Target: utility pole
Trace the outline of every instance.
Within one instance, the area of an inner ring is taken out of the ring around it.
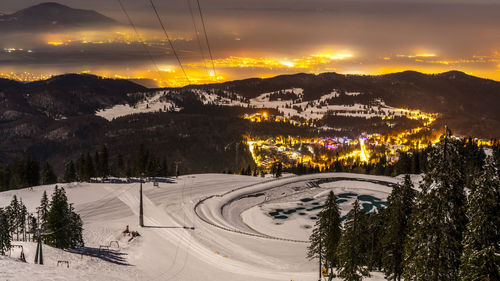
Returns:
[[[143,199],[142,182],[142,178],[143,174],[141,174],[140,181],[140,204],[139,225],[142,227],[144,227],[143,212]]]
[[[37,240],[37,245],[35,258],[34,263],[37,264],[43,265],[43,260],[42,241],[42,233],[40,228],[39,226],[37,230],[38,235]]]

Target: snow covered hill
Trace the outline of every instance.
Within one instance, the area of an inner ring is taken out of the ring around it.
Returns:
[[[33,265],[35,244],[28,242],[12,242],[24,247],[27,263],[16,261],[20,252],[13,252],[12,257],[0,257],[0,280],[219,280],[317,280],[317,261],[309,261],[305,256],[307,243],[302,242],[311,230],[303,225],[313,225],[315,219],[310,217],[320,209],[311,207],[307,216],[289,214],[287,218],[279,218],[268,213],[270,209],[278,206],[288,208],[304,203],[319,206],[329,189],[346,196],[347,201],[340,204],[344,214],[348,209],[349,200],[356,196],[367,203],[374,198],[383,201],[390,191],[390,186],[396,182],[396,178],[337,173],[284,178],[277,180],[266,178],[218,174],[207,174],[183,176],[168,182],[160,182],[157,188],[150,182],[144,184],[144,200],[145,228],[138,227],[139,183],[102,183],[76,183],[64,185],[69,199],[83,219],[86,253],[82,256],[80,251],[64,251],[44,246],[45,265]],[[22,198],[30,212],[34,212],[44,190],[51,192],[54,186],[38,186],[32,191],[25,189],[0,193],[0,206],[6,206],[14,194]],[[110,241],[118,241],[119,247],[113,242],[108,255],[90,257],[87,252],[97,251],[101,245],[110,245]],[[141,236],[128,241],[129,237],[121,234],[128,224],[131,230],[138,230]],[[382,273],[374,272],[369,280],[383,280]],[[70,267],[56,265],[59,260],[69,261]]]
[[[335,89],[317,99],[309,100],[304,100],[304,89],[298,88],[284,89],[277,91],[263,93],[253,99],[247,99],[235,92],[224,91],[208,88],[206,89],[192,89],[188,92],[184,89],[172,89],[143,94],[143,99],[133,106],[126,104],[119,104],[96,112],[96,114],[110,121],[115,118],[139,113],[180,111],[182,107],[182,101],[188,93],[194,96],[197,100],[205,105],[232,106],[259,109],[269,108],[277,110],[281,116],[288,118],[296,118],[304,120],[314,120],[321,119],[325,114],[339,116],[370,118],[377,117],[416,117],[417,113],[389,106],[380,98],[372,100],[360,102],[343,103],[341,96],[352,97],[363,95],[359,92],[345,92]]]

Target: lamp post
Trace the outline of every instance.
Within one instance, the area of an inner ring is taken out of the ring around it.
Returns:
[[[139,219],[139,225],[142,227],[144,227],[143,212],[143,199],[142,184],[142,180],[143,174],[141,174],[140,181],[140,202]]]

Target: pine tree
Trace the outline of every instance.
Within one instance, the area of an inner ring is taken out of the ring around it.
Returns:
[[[0,191],[4,191],[9,189],[11,178],[11,170],[9,166],[9,165],[4,164],[0,164]]]
[[[110,174],[109,165],[109,157],[107,148],[104,144],[103,147],[102,147],[99,159],[100,163],[101,175],[102,177],[106,177]]]
[[[6,251],[10,250],[10,246],[11,236],[9,230],[11,228],[9,224],[8,214],[7,213],[4,209],[0,208],[0,255],[5,255]]]
[[[381,239],[382,241],[383,223],[385,220],[385,208],[368,213],[363,212],[363,224],[362,222],[363,233],[365,233],[363,241],[365,242],[363,249],[364,255],[366,259],[365,265],[368,266],[368,270],[381,270],[382,266],[382,246]]]
[[[18,226],[17,225],[18,228],[21,232],[23,236],[23,241],[26,241],[26,224],[27,214],[28,216],[27,208],[24,204],[22,200],[22,198],[20,198],[19,203],[19,211],[17,219],[16,219]]]
[[[365,258],[363,255],[363,244],[365,239],[362,225],[362,211],[358,200],[356,199],[352,206],[352,210],[347,214],[338,248],[338,260],[339,264],[338,269],[338,276],[344,280],[349,281],[360,281],[365,276],[369,276],[368,269],[364,266],[363,266]]]
[[[64,177],[63,175],[64,182],[68,183],[76,181],[77,179],[76,169],[74,164],[72,160],[68,162],[66,162],[64,172]]]
[[[71,205],[68,204],[66,194],[64,188],[58,188],[56,185],[52,198],[49,211],[47,217],[47,227],[51,234],[45,236],[45,242],[51,246],[63,249],[72,248],[83,245],[82,233],[82,223],[79,215],[75,213]]]
[[[464,209],[465,201],[465,195],[464,188],[465,178],[456,163],[462,163],[463,158],[458,152],[461,144],[450,137],[449,132],[441,138],[441,143],[431,152],[427,171],[421,186],[422,191],[417,197],[415,204],[414,211],[410,220],[411,227],[405,249],[405,263],[402,276],[406,280],[422,280],[440,281],[457,280],[462,249],[461,240],[466,221]]]
[[[43,169],[42,173],[42,177],[41,182],[42,185],[53,184],[57,182],[57,177],[53,171],[53,170],[49,163],[47,162],[46,162]]]
[[[394,187],[387,201],[388,206],[385,212],[386,214],[386,221],[384,225],[384,231],[382,239],[382,252],[381,250],[383,266],[386,278],[394,281],[401,280],[403,261],[404,244],[409,230],[409,220],[413,207],[416,194],[409,175],[406,175],[402,185],[399,184]]]
[[[125,174],[125,166],[122,154],[120,152],[117,157],[116,164],[117,170],[118,170],[116,174],[117,176],[121,176]],[[166,162],[166,159],[165,160]]]
[[[13,162],[12,167],[10,181],[10,187],[16,189],[16,188],[20,188],[27,187],[28,186],[25,161],[24,160],[20,158],[16,158]]]
[[[35,186],[40,184],[40,165],[38,161],[33,158],[29,157],[28,157],[26,161],[26,170],[27,182],[28,186]]]
[[[19,202],[16,195],[14,195],[9,206],[8,205],[6,211],[9,222],[7,223],[10,227],[9,231],[12,235],[15,233],[17,237],[17,241],[18,239],[19,231],[18,227],[19,225],[18,221],[20,210]]]
[[[46,230],[47,221],[49,209],[50,206],[48,198],[47,193],[45,190],[44,192],[41,199],[40,206],[38,209],[38,213],[40,221],[40,225],[43,230]]]
[[[94,155],[93,162],[94,160],[94,169],[95,173],[94,176],[97,177],[101,177],[102,175],[102,167],[101,165],[102,163],[100,159],[100,155],[98,151],[96,151]]]
[[[86,181],[90,181],[91,178],[95,177],[95,173],[94,162],[90,153],[87,153],[85,158],[84,167],[84,176],[82,180]]]
[[[469,220],[464,236],[463,244],[464,250],[461,259],[460,274],[461,280],[467,281],[480,280],[500,280],[500,182],[497,169],[493,159],[489,158],[481,175],[473,181],[474,188],[471,188],[471,193],[468,199],[467,206],[467,216]]]
[[[78,160],[77,165],[77,170],[79,181],[85,181],[87,180],[85,172],[85,158],[83,154],[81,154]]]
[[[341,219],[336,197],[332,191],[330,191],[323,210],[319,214],[316,223],[310,238],[310,245],[308,249],[307,257],[310,259],[317,258],[321,255],[322,261],[332,277],[334,277],[334,273],[333,268],[338,266],[337,249],[341,234]]]

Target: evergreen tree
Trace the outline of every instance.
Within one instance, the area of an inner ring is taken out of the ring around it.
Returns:
[[[102,147],[99,159],[100,163],[101,176],[106,177],[110,174],[109,163],[109,157],[107,148],[104,144],[103,147]]]
[[[412,184],[410,176],[406,174],[403,185],[398,184],[394,187],[387,201],[388,205],[386,212],[386,221],[384,225],[384,231],[382,239],[382,250],[381,252],[384,271],[387,279],[400,281],[402,273],[404,245],[409,229],[409,221],[413,206],[416,194]]]
[[[87,153],[85,158],[84,167],[84,177],[81,179],[85,181],[90,181],[91,178],[95,177],[95,173],[94,162],[90,153]]]
[[[338,266],[337,249],[341,234],[341,219],[336,197],[332,191],[330,191],[324,207],[318,216],[318,220],[316,222],[315,227],[310,237],[310,245],[308,249],[307,257],[311,259],[321,257],[325,267],[329,271],[331,278],[335,276],[334,273],[333,268]]]
[[[5,255],[5,254],[10,248],[11,235],[9,231],[10,227],[9,222],[8,215],[4,209],[0,208],[0,255]]]
[[[13,162],[12,167],[12,174],[10,178],[10,187],[15,188],[23,188],[28,186],[25,161],[24,160],[20,158],[16,158]]]
[[[64,182],[68,183],[76,181],[77,179],[76,169],[73,161],[71,160],[65,164],[64,175],[64,177],[63,175]]]
[[[25,160],[25,167],[26,171],[25,172],[27,185],[22,187],[32,186],[35,186],[40,184],[40,166],[38,161],[33,158],[29,157]]]
[[[84,181],[88,179],[86,179],[85,168],[85,158],[83,154],[81,154],[78,160],[77,165],[77,170],[79,181]]]
[[[498,140],[496,144],[496,145],[493,146],[493,159],[496,164],[497,169],[499,167],[500,167],[500,143]],[[497,170],[499,176],[500,178],[500,168]]]
[[[57,177],[53,171],[53,170],[49,163],[47,162],[46,162],[43,169],[42,173],[42,177],[41,182],[42,185],[53,184],[57,182]]]
[[[117,170],[118,170],[116,174],[117,176],[121,176],[125,174],[125,166],[122,154],[120,152],[117,156],[116,165]],[[166,159],[165,160],[166,162]]]
[[[47,217],[47,227],[51,234],[45,236],[45,241],[48,245],[62,249],[73,248],[77,246],[81,246],[83,242],[81,238],[82,226],[80,216],[74,212],[72,206],[68,205],[66,194],[64,188],[58,188],[56,185],[52,198],[49,211]]]
[[[19,225],[18,220],[20,211],[20,207],[19,202],[16,195],[14,195],[8,207],[7,205],[6,211],[8,219],[9,220],[8,224],[10,227],[9,231],[12,235],[15,233],[17,237],[17,241],[18,239],[19,231],[18,227]]]
[[[356,199],[352,206],[352,210],[347,214],[338,248],[338,260],[339,264],[338,269],[338,276],[344,280],[349,281],[360,281],[365,276],[369,276],[368,269],[364,266],[363,266],[365,259],[362,248],[365,240],[365,233],[363,233],[362,220],[362,211],[358,199]]]
[[[460,274],[461,280],[467,281],[480,280],[500,280],[500,182],[497,169],[493,159],[489,158],[481,175],[475,179],[473,187],[467,203],[467,216],[469,220],[464,236],[463,244],[464,250],[461,259]]]
[[[47,222],[50,204],[48,198],[47,193],[45,190],[44,192],[41,199],[40,206],[38,209],[38,213],[40,221],[40,225],[43,230],[45,230]]]
[[[26,241],[26,224],[27,214],[28,216],[27,208],[24,204],[22,200],[22,198],[20,198],[19,203],[19,211],[18,216],[16,220],[18,225],[17,226],[23,236],[23,241]]]
[[[421,186],[422,191],[417,197],[411,219],[411,228],[405,248],[405,264],[403,270],[403,279],[408,280],[435,280],[440,281],[457,280],[462,248],[461,242],[466,220],[464,209],[465,201],[464,184],[465,178],[457,164],[463,162],[463,157],[458,153],[460,142],[452,139],[449,132],[441,137],[441,142],[430,155],[428,167]]]
[[[4,191],[9,189],[11,178],[11,170],[9,166],[9,165],[4,164],[0,164],[0,191]]]
[[[365,233],[363,241],[366,243],[362,246],[364,255],[366,259],[365,265],[368,266],[368,270],[381,270],[382,266],[382,245],[381,243],[383,227],[383,223],[385,220],[385,208],[368,213],[364,212],[363,211],[362,222],[363,233]]]
[[[98,151],[96,151],[94,155],[93,162],[94,160],[94,176],[97,177],[102,177],[102,168],[101,164],[102,164],[100,160],[100,155]]]

